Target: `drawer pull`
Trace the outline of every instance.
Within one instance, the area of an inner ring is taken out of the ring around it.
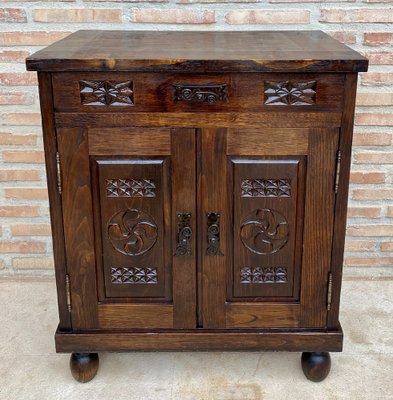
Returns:
[[[206,251],[206,255],[209,256],[223,255],[220,250],[220,212],[208,212],[207,215],[207,241],[208,245]]]
[[[227,100],[227,85],[225,84],[192,85],[184,84],[173,84],[174,92],[174,100],[195,103],[201,103],[214,104],[219,102],[223,102]]]
[[[191,242],[192,237],[191,220],[191,213],[185,212],[177,212],[177,229],[178,227],[177,236],[177,244],[175,254],[177,256],[188,256],[192,255]]]

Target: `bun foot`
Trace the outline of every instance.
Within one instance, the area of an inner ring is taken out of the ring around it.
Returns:
[[[314,382],[319,382],[325,379],[328,375],[330,371],[331,367],[331,360],[329,352],[303,352],[301,359],[302,368],[305,375],[308,379]]]
[[[88,382],[94,378],[97,372],[99,364],[99,358],[97,353],[72,353],[70,359],[70,367],[72,375],[76,381],[83,383]]]

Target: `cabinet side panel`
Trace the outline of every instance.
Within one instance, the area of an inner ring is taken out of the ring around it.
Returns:
[[[353,133],[354,116],[357,81],[357,74],[347,74],[345,82],[345,94],[343,115],[339,146],[341,153],[341,159],[339,183],[339,188],[336,197],[334,231],[331,270],[333,279],[332,292],[332,299],[331,310],[328,314],[328,327],[338,327],[339,323],[338,319],[342,276],[342,269],[345,239],[349,180],[351,159],[351,149]]]
[[[48,188],[52,235],[56,282],[57,286],[58,308],[60,321],[59,330],[66,330],[71,328],[71,323],[70,314],[67,308],[66,285],[65,281],[67,270],[64,245],[64,236],[62,210],[61,199],[57,189],[57,173],[56,160],[57,144],[53,108],[51,74],[40,72],[38,74],[43,136],[46,164],[46,172]]]
[[[68,272],[70,276],[72,308],[72,323],[74,329],[93,328],[97,326],[97,308],[96,270],[95,263],[93,219],[90,172],[88,152],[87,131],[79,128],[58,129],[58,138],[59,150],[62,163],[63,192],[62,199],[65,226],[64,227],[65,241],[67,256]]]
[[[301,302],[303,304],[301,318],[301,327],[326,327],[327,306],[326,308],[328,275],[330,270],[332,238],[334,214],[334,185],[336,165],[336,156],[338,141],[338,130],[314,129],[310,132],[309,144],[308,170],[306,188],[305,212],[303,241],[305,244],[303,252]]]

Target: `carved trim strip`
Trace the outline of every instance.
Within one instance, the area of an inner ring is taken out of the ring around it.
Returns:
[[[247,266],[240,269],[240,282],[243,284],[256,284],[279,283],[288,283],[287,268],[281,267],[249,267]]]
[[[107,197],[156,197],[156,188],[155,184],[153,180],[143,179],[107,179],[106,182]]]
[[[208,245],[206,251],[206,255],[209,256],[223,255],[220,249],[220,213],[216,213],[212,212],[213,213],[207,213],[207,227],[208,225],[207,234],[207,239]]]
[[[191,242],[192,237],[191,222],[191,213],[185,213],[177,212],[177,224],[178,228],[177,239],[177,244],[176,248],[175,255],[180,256],[188,256],[192,255]]]
[[[184,84],[173,84],[174,92],[174,101],[182,101],[196,103],[203,103],[214,104],[219,102],[223,102],[227,100],[227,85],[225,84],[192,85]]]
[[[108,106],[130,106],[134,105],[133,94],[134,96],[133,87],[133,82],[131,81],[120,82],[102,81],[90,81],[84,80],[79,82],[80,87],[81,105]]]
[[[269,105],[287,105],[301,106],[314,105],[316,101],[316,81],[299,82],[287,81],[264,81],[265,88],[264,91],[264,104]]]
[[[153,267],[111,267],[111,283],[118,284],[158,284],[158,279],[157,268]]]
[[[241,181],[241,197],[290,197],[291,193],[291,187],[289,179],[245,179]]]

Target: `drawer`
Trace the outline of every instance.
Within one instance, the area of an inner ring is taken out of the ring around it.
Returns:
[[[79,73],[52,73],[55,112],[145,112],[149,111],[166,112],[228,112],[287,111],[291,110],[314,111],[341,111],[343,100],[344,74],[287,74],[231,73],[208,75],[210,74],[174,74],[119,72],[83,72]]]

